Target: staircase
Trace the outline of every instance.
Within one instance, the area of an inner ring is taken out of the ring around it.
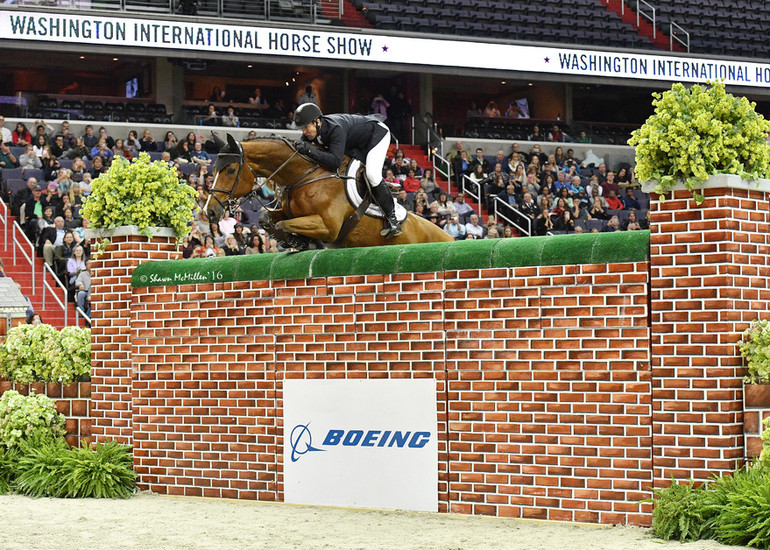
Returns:
[[[357,8],[348,0],[320,0],[319,5],[319,16],[331,20],[332,24],[356,28],[373,28],[373,26]],[[342,13],[340,17],[340,2],[342,2]]]
[[[427,168],[433,170],[433,166],[422,146],[418,145],[414,145],[400,144],[399,146],[404,152],[405,157],[412,159],[416,159],[419,167],[423,170]],[[460,191],[454,183],[443,178],[434,170],[437,186],[447,191],[451,196],[456,196]],[[488,216],[488,215],[483,205],[479,205],[472,197],[466,195],[466,201],[476,212],[480,214],[479,218],[485,224]],[[394,156],[395,148],[393,145],[390,157]]]
[[[607,10],[620,16],[623,22],[636,28],[639,35],[648,39],[659,49],[669,51],[671,43],[669,35],[655,29],[649,20],[640,14],[639,18],[639,24],[637,27],[637,12],[628,4],[623,5],[625,0],[600,0]],[[684,50],[678,42],[673,41],[673,51],[683,52]]]
[[[0,225],[2,233],[2,244],[0,244],[0,258],[3,262],[5,274],[21,285],[22,293],[30,299],[36,313],[40,314],[44,323],[50,324],[60,329],[68,325],[74,325],[83,326],[83,321],[78,317],[73,303],[67,303],[63,291],[54,278],[47,270],[44,278],[44,260],[33,253],[23,234],[14,223],[16,218],[8,212],[5,219],[9,225],[7,242],[5,242],[5,227]],[[22,252],[22,248],[33,259],[35,273],[34,288],[32,277],[32,267]],[[66,324],[63,308],[59,304],[53,294],[68,307]],[[16,252],[16,262],[14,262],[14,231],[16,235],[16,241],[24,244],[17,247]],[[0,217],[6,211],[0,205]],[[45,291],[45,308],[43,304],[43,295]]]

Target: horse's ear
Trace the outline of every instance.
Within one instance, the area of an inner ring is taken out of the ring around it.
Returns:
[[[229,146],[231,151],[234,152],[240,151],[237,143],[233,137],[230,133],[227,133],[227,143]]]
[[[218,134],[212,131],[211,133],[214,141],[216,145],[218,151],[221,151],[226,145],[226,144],[218,135]]]

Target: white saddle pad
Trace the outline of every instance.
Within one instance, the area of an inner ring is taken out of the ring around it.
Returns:
[[[355,179],[356,174],[361,165],[359,160],[353,159],[348,166],[346,184],[346,193],[349,201],[354,208],[358,208],[363,200],[358,191],[357,187],[357,183]],[[373,217],[383,219],[384,215],[381,209],[376,203],[372,202],[364,214]],[[404,207],[397,202],[394,197],[395,213],[400,223],[405,221],[408,214]],[[387,185],[385,182],[380,185]]]

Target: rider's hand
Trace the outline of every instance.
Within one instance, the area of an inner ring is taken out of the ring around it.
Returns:
[[[304,141],[298,141],[296,144],[296,149],[299,154],[307,156],[309,153],[310,149],[310,145],[308,142]]]

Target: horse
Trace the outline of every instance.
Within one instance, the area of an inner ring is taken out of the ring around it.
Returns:
[[[327,248],[366,247],[384,245],[452,241],[451,235],[427,220],[410,212],[402,225],[402,234],[392,238],[381,237],[382,220],[362,213],[362,207],[357,211],[348,200],[344,187],[347,177],[328,170],[297,152],[292,142],[282,138],[266,137],[240,143],[227,133],[227,143],[214,134],[214,140],[219,148],[214,173],[215,179],[204,209],[212,223],[217,223],[226,208],[232,211],[245,200],[255,195],[258,189],[255,184],[259,176],[275,183],[278,207],[266,209],[260,218],[260,226],[264,229],[284,247],[302,250],[310,247]],[[344,166],[351,160],[347,156]]]

